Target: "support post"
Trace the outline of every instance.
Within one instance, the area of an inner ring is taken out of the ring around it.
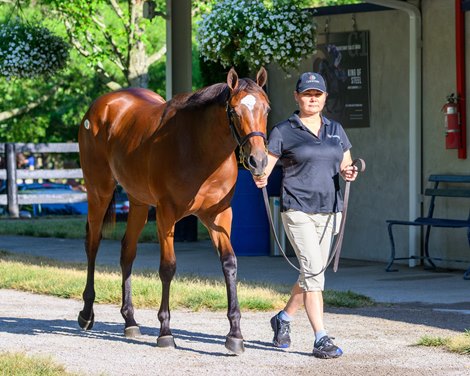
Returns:
[[[455,0],[455,6],[456,50],[456,75],[457,97],[458,111],[460,115],[460,140],[458,152],[458,159],[467,159],[467,148],[466,103],[466,87],[465,38],[465,14],[462,8],[463,5],[461,0]]]
[[[192,51],[191,28],[191,0],[166,0],[167,12],[167,34],[166,38],[167,44],[166,79],[166,99],[169,100],[175,95],[192,91]],[[190,215],[177,222],[175,228],[175,241],[197,241],[197,236],[198,220],[196,216]]]
[[[167,57],[166,66],[166,99],[169,100],[176,94],[188,92],[192,91],[192,51],[191,28],[191,0],[166,0],[168,14],[166,32]]]
[[[8,210],[10,217],[15,218],[19,218],[18,190],[16,182],[17,178],[16,152],[14,143],[6,143],[5,146],[5,157],[6,161],[7,181],[7,194]]]

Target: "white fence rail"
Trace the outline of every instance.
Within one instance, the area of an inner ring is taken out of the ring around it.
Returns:
[[[45,169],[31,170],[17,169],[17,153],[78,153],[78,143],[53,143],[43,144],[21,143],[0,143],[0,154],[5,155],[5,168],[0,168],[0,180],[6,180],[7,194],[0,194],[0,205],[7,205],[10,217],[19,217],[19,205],[30,204],[63,203],[73,203],[86,201],[86,193],[76,194],[23,194],[18,192],[17,179],[81,179],[83,176],[81,169]]]

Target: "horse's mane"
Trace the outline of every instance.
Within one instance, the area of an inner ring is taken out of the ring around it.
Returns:
[[[169,116],[180,110],[196,110],[214,104],[225,106],[230,96],[230,89],[226,83],[218,83],[203,88],[191,93],[178,94],[169,101],[167,103],[162,116],[162,123]],[[262,93],[265,98],[268,99],[262,88],[256,84],[253,80],[244,78],[239,80],[237,88],[234,90],[233,95],[235,95],[241,91],[248,91]]]

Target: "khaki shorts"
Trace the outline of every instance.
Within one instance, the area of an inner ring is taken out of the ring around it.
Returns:
[[[332,236],[338,233],[340,225],[342,213],[323,213],[309,214],[299,211],[290,210],[281,213],[282,220],[286,234],[293,247],[299,262],[300,268],[300,273],[298,281],[301,288],[305,291],[323,291],[325,282],[324,271],[315,276],[310,275],[319,273],[325,266],[328,261],[332,240]]]

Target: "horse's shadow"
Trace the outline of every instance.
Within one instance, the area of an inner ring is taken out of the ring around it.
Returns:
[[[95,322],[92,330],[86,331],[81,329],[78,325],[76,321],[64,319],[52,320],[10,317],[0,316],[0,333],[6,333],[32,336],[46,334],[60,335],[70,337],[77,337],[103,340],[108,341],[121,342],[135,345],[148,346],[157,348],[156,339],[159,333],[157,328],[144,326],[140,326],[141,336],[133,338],[125,337],[123,331],[123,324],[111,322]],[[172,329],[173,336],[175,337],[176,347],[179,350],[214,356],[228,356],[233,355],[226,352],[218,351],[212,351],[196,349],[186,345],[189,342],[197,342],[212,345],[217,345],[224,349],[225,336],[211,334],[193,331],[177,329]],[[245,341],[245,348],[269,351],[283,351],[273,347],[271,343],[260,341]]]

